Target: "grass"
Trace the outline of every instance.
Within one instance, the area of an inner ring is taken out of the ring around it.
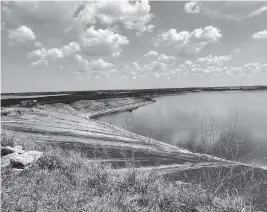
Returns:
[[[143,172],[133,166],[133,161],[128,162],[127,169],[121,170],[112,168],[111,164],[96,162],[88,157],[79,150],[64,149],[46,144],[45,146],[22,137],[12,136],[12,132],[8,131],[3,131],[1,135],[2,145],[11,144],[16,145],[21,144],[27,149],[36,149],[44,151],[43,157],[19,174],[15,171],[8,167],[2,169],[1,182],[2,186],[1,199],[1,211],[108,211],[201,211],[206,212],[210,211],[215,212],[223,211],[236,212],[241,211],[247,208],[247,211],[255,211],[258,206],[255,201],[248,192],[244,194],[238,192],[235,193],[229,190],[222,192],[217,191],[221,184],[210,184],[210,187],[200,182],[182,183],[169,180],[159,175],[156,168],[151,171]],[[209,182],[210,173],[205,170],[206,178],[205,182]],[[219,176],[219,172],[214,173]]]
[[[182,206],[201,211],[222,211],[226,210],[239,211],[243,208],[243,203],[241,199],[235,198],[222,199],[218,197],[212,196],[198,185],[177,183],[166,180],[159,176],[155,170],[144,173],[130,166],[126,171],[113,170],[109,163],[95,163],[75,151],[64,151],[60,149],[48,148],[43,157],[29,168],[24,170],[20,175],[15,176],[10,168],[2,169],[2,211],[108,211],[181,211]]]

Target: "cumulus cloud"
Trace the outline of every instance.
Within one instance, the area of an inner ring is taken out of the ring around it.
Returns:
[[[158,56],[158,53],[155,51],[151,50],[144,55],[145,56]]]
[[[141,70],[142,72],[142,69],[140,65],[138,64],[140,63],[134,62],[133,61],[133,65],[135,70],[140,72]]]
[[[33,67],[43,67],[48,65],[48,61],[46,60],[39,60],[35,62],[32,62],[31,65]]]
[[[12,43],[22,43],[28,41],[34,41],[36,38],[34,33],[29,27],[22,25],[16,29],[12,29],[8,30],[8,38],[11,42]]]
[[[212,64],[199,64],[199,62],[195,61],[196,62],[190,61],[186,61],[185,63],[180,65],[178,69],[179,71],[179,73],[192,74],[197,74],[199,75],[208,74],[206,75],[215,74],[213,75],[224,74],[227,70],[228,69],[223,66]]]
[[[267,64],[263,64],[256,62],[254,63],[250,63],[246,64],[241,68],[243,68],[243,72],[246,73],[251,74],[249,73],[259,72],[263,72],[267,71]]]
[[[228,75],[230,75],[247,76],[258,73],[258,74],[263,72],[267,72],[267,64],[263,64],[256,62],[252,63],[248,63],[240,66],[237,66],[223,67],[224,72],[221,72]]]
[[[108,55],[118,56],[122,50],[121,46],[129,44],[129,40],[126,37],[114,32],[109,29],[104,29],[106,30],[100,29],[97,30],[92,26],[86,30],[80,37],[79,42],[82,49],[86,54],[96,56],[110,56]]]
[[[80,47],[78,43],[74,42],[70,42],[69,44],[64,46],[60,48],[50,48],[52,49],[41,48],[33,51],[28,54],[28,57],[31,58],[38,58],[42,60],[49,60],[64,59],[68,57],[74,56],[75,54],[76,53],[80,51]]]
[[[106,0],[104,1],[69,1],[64,3],[57,1],[48,2],[42,1],[22,1],[2,2],[2,10],[5,16],[14,20],[26,18],[29,20],[35,20],[35,22],[42,23],[44,22],[52,24],[56,23],[58,26],[62,27],[65,34],[72,30],[78,30],[79,33],[90,26],[95,25],[103,25],[105,28],[114,25],[120,25],[127,29],[136,30],[138,35],[140,35],[144,32],[151,32],[155,27],[150,23],[154,16],[151,12],[151,7],[148,0],[145,0],[132,2],[125,0],[121,1],[113,0]],[[12,16],[8,15],[12,13]]]
[[[260,31],[258,32],[253,34],[252,37],[254,39],[267,39],[267,30],[262,30],[264,31]]]
[[[89,62],[89,67],[93,70],[97,70],[95,71],[102,70],[111,70],[109,69],[113,68],[114,65],[111,63],[107,62],[102,59],[96,59],[98,60],[93,60]]]
[[[143,66],[141,69],[143,73],[150,72],[154,73],[153,74],[153,76],[162,76],[164,75],[171,70],[171,69],[175,64],[174,59],[176,58],[172,56],[168,56],[164,54],[160,54],[160,56],[157,52],[157,54],[153,53],[155,54],[151,54],[155,57],[156,55],[157,59],[152,61],[151,61]]]
[[[191,32],[187,31],[177,32],[176,29],[171,29],[160,34],[158,36],[154,42],[155,47],[160,45],[160,44],[172,46],[175,46],[178,51],[181,55],[195,54],[200,52],[206,45],[219,40],[222,36],[222,35],[219,29],[212,26],[208,26],[204,28],[200,28],[196,29]]]
[[[209,55],[206,57],[198,58],[197,61],[197,63],[205,65],[222,65],[226,63],[231,60],[232,56],[233,55],[229,55],[215,56]]]
[[[166,60],[163,60],[165,61],[159,59],[148,62],[147,64],[141,65],[137,62],[133,62],[132,64],[126,65],[123,69],[129,76],[129,78],[134,79],[148,77],[148,76],[153,77],[159,78],[162,77],[167,77],[171,74],[172,70],[173,66],[174,68],[175,63],[170,63],[170,61],[169,61],[171,56],[167,56],[163,54],[159,55]],[[168,59],[168,60],[166,59],[167,57]]]
[[[221,1],[213,2],[205,1],[207,2],[194,1],[190,1],[192,2],[189,2],[184,5],[184,9],[187,13],[196,14],[201,14],[207,16],[211,18],[224,19],[235,21],[239,21],[256,16],[260,15],[265,12],[267,11],[267,3],[265,2],[254,1],[248,2],[241,2],[243,1],[235,2],[225,2]]]
[[[8,19],[17,20],[34,20],[34,22],[42,23],[44,22],[54,24],[60,25],[64,26],[66,24],[70,24],[73,20],[73,14],[74,8],[77,8],[81,2],[77,1],[67,1],[63,4],[59,1],[52,1],[48,2],[42,1],[5,1],[4,6],[9,12],[4,14]],[[13,15],[7,15],[11,13]]]
[[[180,72],[185,73],[200,74],[204,74],[223,75],[221,74],[230,75],[238,75],[240,76],[245,75],[249,75],[255,73],[259,73],[267,71],[267,64],[262,64],[257,62],[253,63],[249,63],[239,66],[233,66],[225,64],[230,60],[231,60],[231,56],[213,56],[209,55],[208,57],[200,58],[195,61],[186,61],[182,64],[178,68]]]
[[[200,5],[199,1],[191,1],[187,3],[184,5],[184,10],[188,13],[193,13],[197,14],[200,13],[201,9],[200,10]]]
[[[171,69],[174,65],[175,64],[170,64],[163,62],[162,62],[158,60],[154,60],[156,61],[152,61],[146,64],[141,66],[139,63],[135,62],[130,65],[127,65],[123,68],[128,76],[124,76],[123,79],[129,78],[134,80],[143,78],[150,77],[148,78],[154,77],[158,79],[160,78],[167,77],[172,73]]]
[[[37,48],[39,48],[43,46],[41,42],[37,41],[34,43],[34,46]]]
[[[135,29],[140,32],[151,31],[153,30],[154,26],[149,23],[154,16],[151,12],[150,14],[151,7],[148,0],[136,1],[133,2],[129,1],[123,1],[109,0],[107,1],[100,1],[88,2],[85,4],[80,6],[77,10],[75,14],[75,19],[79,22],[86,26],[95,24],[99,23],[108,26],[115,24],[121,24],[127,29]]]
[[[159,55],[158,60],[161,61],[162,61],[166,62],[170,60],[174,60],[176,58],[172,56],[168,56],[164,54],[160,54],[162,55]]]
[[[153,61],[144,67],[148,68],[146,69],[149,70],[165,70],[167,68],[167,64],[162,62],[157,61]]]
[[[169,68],[170,68],[175,64],[170,64],[156,60],[157,61],[152,61],[145,65],[144,64],[143,70],[148,71],[160,71],[164,72],[165,71]]]
[[[83,57],[79,55],[75,55],[75,59],[78,63],[80,67],[78,70],[80,72],[92,72],[90,73],[97,71],[106,70],[113,71],[114,65],[112,63],[106,62],[106,61],[102,59],[98,59],[89,61],[88,60],[83,58]]]
[[[11,13],[11,11],[10,6],[9,8],[11,2],[7,1],[1,1],[1,11],[3,14],[10,15]]]

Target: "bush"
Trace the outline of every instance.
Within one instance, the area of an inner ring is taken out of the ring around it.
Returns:
[[[14,147],[15,145],[15,138],[14,133],[13,133],[10,131],[6,131],[2,129],[1,132],[1,146],[9,146]]]
[[[59,156],[55,155],[47,155],[47,154],[43,156],[37,161],[37,164],[40,168],[45,169],[53,170],[62,167],[63,161],[62,163],[62,159]]]

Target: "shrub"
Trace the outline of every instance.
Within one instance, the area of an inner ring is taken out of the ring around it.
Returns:
[[[1,133],[1,146],[9,146],[14,147],[15,145],[15,138],[14,133],[10,132],[12,131],[3,130],[2,128]]]

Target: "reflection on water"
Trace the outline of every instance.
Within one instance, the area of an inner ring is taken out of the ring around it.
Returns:
[[[267,160],[263,160],[267,155],[267,91],[254,91],[252,92],[216,92],[196,93],[173,96],[160,97],[156,99],[156,103],[151,104],[133,111],[99,118],[101,120],[123,128],[138,134],[155,138],[155,139],[176,145],[185,146],[191,149],[196,146],[213,146],[219,142],[229,149],[223,153],[234,154],[230,153],[229,148],[235,151],[239,147],[241,143],[247,145],[243,149],[241,155],[234,155],[234,157],[243,157],[250,153],[251,158],[256,158],[267,164]],[[234,141],[238,144],[237,146],[229,145],[230,141]],[[203,148],[197,148],[196,151],[204,152]]]

